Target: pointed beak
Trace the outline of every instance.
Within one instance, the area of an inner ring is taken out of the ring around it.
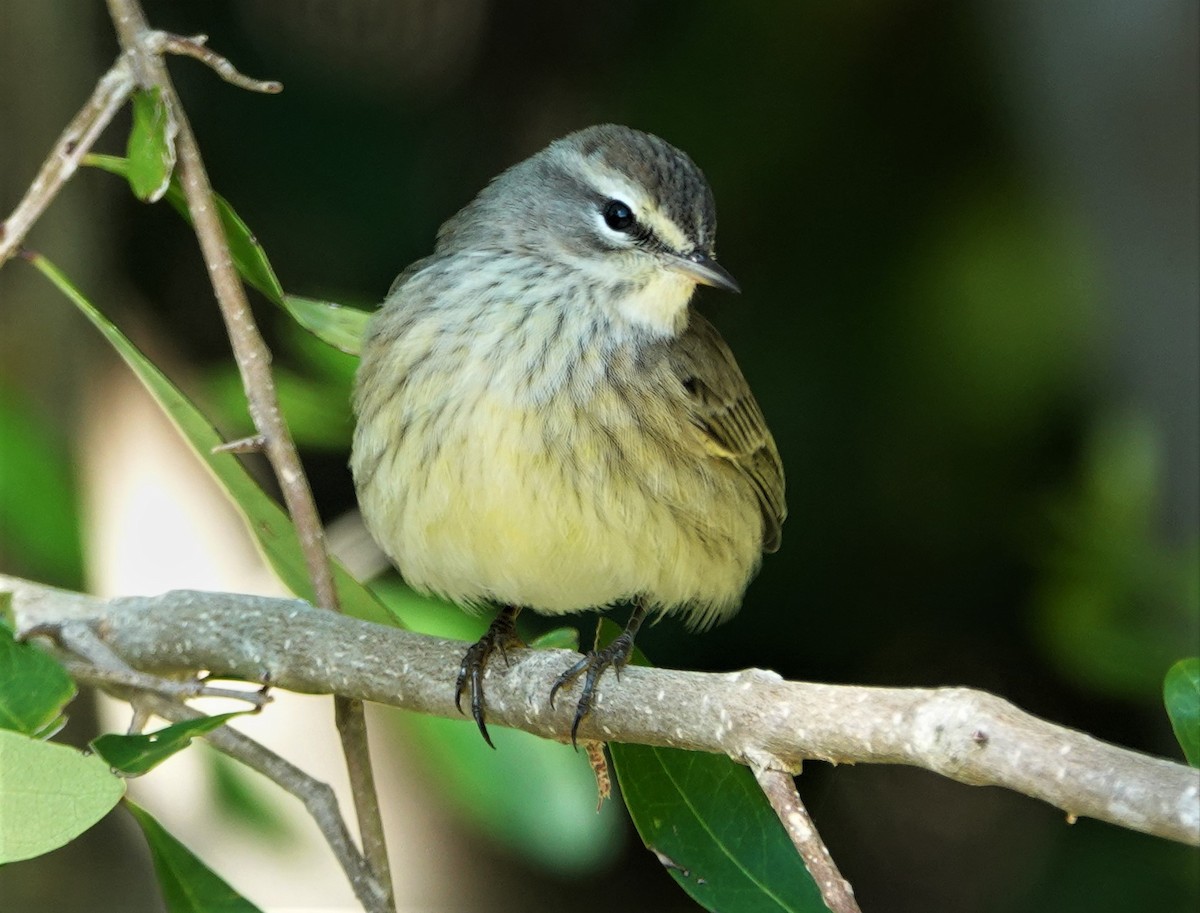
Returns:
[[[740,286],[731,274],[712,257],[702,251],[697,250],[690,253],[671,258],[671,267],[697,283],[736,293],[740,293]]]

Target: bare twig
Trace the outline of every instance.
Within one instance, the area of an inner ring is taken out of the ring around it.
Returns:
[[[341,696],[335,701],[335,722],[342,739],[343,750],[350,782],[355,785],[352,794],[360,827],[363,852],[368,860],[380,860],[387,872],[386,841],[381,818],[376,802],[377,793],[370,759],[368,735],[363,703],[357,699]],[[391,894],[391,882],[388,878],[385,882]]]
[[[1200,770],[1118,747],[1037,718],[994,695],[963,688],[913,689],[840,686],[785,681],[761,670],[714,674],[629,666],[616,681],[602,680],[593,712],[580,727],[580,739],[618,741],[718,752],[748,765],[769,756],[779,769],[795,771],[806,758],[845,763],[905,764],[921,767],[967,784],[1001,786],[1045,801],[1071,815],[1096,819],[1200,847]],[[19,632],[41,623],[74,618],[87,621],[128,664],[146,671],[209,669],[214,675],[258,681],[266,674],[274,686],[306,693],[332,693],[456,719],[452,682],[464,645],[317,611],[301,601],[214,593],[173,592],[157,597],[97,600],[0,575],[0,591],[10,591]],[[512,650],[509,664],[491,664],[487,673],[489,722],[563,741],[574,709],[563,703],[552,709],[545,696],[571,654],[555,650]]]
[[[149,28],[137,0],[107,0],[120,40],[141,86],[158,88],[178,121],[179,178],[247,394],[250,414],[259,433],[265,438],[266,452],[281,486],[286,505],[297,528],[318,606],[337,608],[337,599],[324,546],[322,527],[293,440],[280,412],[270,367],[271,356],[256,325],[232,259],[203,161],[190,124],[163,61],[153,48],[162,43]]]
[[[24,632],[23,637],[48,637],[65,651],[81,659],[83,663],[67,661],[65,665],[73,677],[107,687],[120,687],[155,693],[175,700],[184,701],[200,697],[221,698],[247,702],[257,712],[272,700],[264,690],[247,690],[208,685],[202,678],[192,676],[182,679],[167,679],[133,669],[120,660],[96,633],[88,625],[78,622],[68,621],[58,625],[41,625]]]
[[[265,442],[265,453],[275,473],[298,536],[318,606],[337,612],[339,605],[324,541],[323,528],[299,456],[280,409],[270,366],[271,355],[256,326],[243,287],[235,269],[207,175],[194,134],[160,53],[174,41],[150,29],[138,0],[106,0],[121,44],[129,56],[140,85],[159,89],[178,126],[179,179],[242,378],[252,421]],[[363,844],[370,866],[391,897],[392,889],[382,822],[373,786],[362,706],[335,696],[338,730],[346,756],[362,835],[371,839]],[[180,38],[176,43],[232,81],[242,79],[227,61],[193,41]]]
[[[266,438],[262,435],[254,435],[223,443],[213,448],[212,453],[232,453],[237,454],[260,453],[266,448]]]
[[[359,852],[346,826],[333,788],[226,724],[200,737],[220,751],[265,776],[302,802],[341,867],[353,891],[365,909],[374,913],[388,913],[391,909],[387,893],[374,877],[364,857]],[[124,687],[114,687],[108,675],[96,673],[96,667],[81,668],[77,666],[72,670],[78,681],[99,687],[119,698],[130,702],[141,720],[136,720],[130,728],[142,729],[150,713],[173,723],[198,718],[204,715],[174,699],[155,692],[131,691]]]
[[[391,893],[375,877],[364,856],[360,854],[346,826],[333,790],[328,784],[314,778],[280,756],[227,725],[201,737],[222,752],[264,775],[301,801],[312,818],[341,866],[353,891],[365,909],[374,913],[388,913],[392,910]],[[153,695],[146,699],[146,704],[156,715],[173,722],[193,718],[200,714],[184,705]]]
[[[792,773],[772,766],[770,760],[752,762],[751,767],[759,784],[821,893],[823,901],[832,913],[861,913],[850,884],[841,874],[799,796]]]
[[[145,34],[145,46],[149,52],[159,54],[166,52],[193,57],[213,69],[222,79],[242,89],[268,94],[277,94],[283,90],[282,83],[272,80],[255,80],[240,73],[229,60],[206,47],[208,36],[202,34],[189,37],[184,37],[161,31],[151,31]]]
[[[176,691],[174,683],[140,672],[128,666],[86,622],[69,611],[63,621],[32,626],[21,633],[23,637],[47,636],[65,652],[67,665],[76,681],[98,687],[131,704],[134,711],[129,732],[141,732],[153,714],[173,722],[198,718],[204,715],[181,702],[191,696],[225,696],[206,692],[202,695]],[[337,859],[364,908],[375,913],[388,913],[387,895],[371,873],[348,833],[333,790],[227,724],[203,736],[211,745],[272,780],[303,803]],[[239,699],[251,699],[256,692],[234,694]],[[75,608],[86,603],[74,603]]]
[[[33,225],[53,200],[115,114],[125,103],[136,86],[127,60],[123,55],[99,81],[91,97],[63,132],[22,199],[7,220],[0,224],[0,267],[13,256]]]

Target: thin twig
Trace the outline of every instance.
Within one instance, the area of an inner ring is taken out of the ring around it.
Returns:
[[[83,660],[84,666],[69,661],[65,664],[72,676],[85,675],[90,682],[115,687],[124,687],[156,693],[176,700],[185,701],[201,697],[220,698],[247,702],[257,712],[272,700],[263,689],[251,690],[230,688],[208,685],[204,679],[193,676],[183,679],[167,679],[133,669],[121,661],[90,627],[79,622],[67,621],[56,625],[41,625],[23,632],[22,639],[34,637],[48,637],[61,648]]]
[[[821,893],[824,903],[832,913],[861,913],[850,884],[841,874],[798,794],[792,773],[772,766],[766,761],[751,764],[756,780],[771,805]]]
[[[64,652],[69,670],[76,681],[97,687],[131,704],[134,712],[129,728],[130,734],[142,731],[152,714],[173,722],[198,718],[204,715],[184,704],[169,682],[138,671],[127,665],[87,623],[77,617],[68,617],[59,622],[32,626],[21,633],[22,638],[47,636]],[[375,913],[388,913],[387,895],[372,875],[363,857],[355,847],[339,810],[333,789],[226,724],[203,737],[214,747],[262,774],[286,791],[300,799],[329,845],[364,908]],[[238,694],[238,699],[248,699],[249,695]]]
[[[386,842],[381,816],[377,807],[377,793],[370,756],[364,705],[360,700],[339,696],[335,700],[335,723],[340,736],[349,779],[356,786],[352,791],[364,854],[375,869],[375,861],[379,860],[384,872],[388,873]],[[380,877],[390,895],[392,891],[391,877]]]
[[[188,119],[162,59],[144,44],[146,35],[151,34],[137,0],[107,0],[123,48],[131,55],[129,59],[141,85],[158,88],[178,121],[179,178],[247,394],[250,414],[259,433],[266,439],[266,452],[278,479],[289,511],[297,529],[318,605],[336,610],[337,598],[324,545],[322,528],[300,460],[279,406],[270,366],[271,356],[256,325],[232,259],[203,161]]]
[[[372,913],[390,913],[391,908],[387,893],[374,877],[364,857],[359,852],[347,828],[333,789],[232,727],[226,725],[200,736],[218,750],[261,774],[301,801],[340,865],[355,895],[366,910]],[[101,688],[119,699],[130,702],[135,710],[135,719],[131,724],[131,731],[141,731],[150,714],[172,722],[201,718],[203,714],[174,699],[152,691],[144,692],[113,684],[111,676],[116,670],[99,671],[95,666],[77,667],[72,670],[78,681]]]
[[[217,749],[273,781],[302,802],[338,861],[355,895],[366,910],[372,913],[391,913],[394,909],[391,898],[391,891],[379,882],[363,855],[359,853],[347,828],[333,789],[327,784],[314,778],[285,759],[231,727],[227,725],[201,737]],[[147,705],[158,715],[173,722],[193,718],[195,710],[153,695]]]
[[[969,785],[997,785],[1044,801],[1073,816],[1087,817],[1200,847],[1200,770],[1105,743],[1082,733],[1032,716],[997,696],[965,688],[885,688],[791,682],[759,669],[717,674],[629,666],[617,681],[603,679],[593,711],[580,728],[580,738],[711,751],[747,764],[771,756],[783,770],[797,770],[804,760],[915,765]],[[320,611],[299,600],[185,591],[104,601],[0,575],[0,592],[10,591],[17,630],[69,618],[88,621],[129,665],[151,672],[209,669],[213,675],[257,681],[267,676],[274,687],[306,693],[340,693],[354,698],[456,719],[452,681],[465,645]],[[551,709],[545,695],[572,655],[562,650],[511,650],[508,664],[492,664],[486,674],[489,722],[562,741],[574,709],[564,702]]]
[[[122,47],[130,54],[140,85],[157,87],[178,124],[178,173],[189,211],[242,378],[250,415],[257,431],[265,438],[265,452],[275,474],[298,536],[317,604],[326,610],[340,610],[324,540],[323,528],[296,448],[281,412],[270,367],[271,355],[255,323],[231,255],[196,139],[165,65],[155,46],[163,43],[149,27],[138,0],[106,0]],[[370,763],[362,707],[335,696],[338,721],[347,721],[357,714],[361,719],[353,725],[338,726],[345,755],[357,759],[348,765],[356,807],[360,815],[360,832],[373,838],[363,846],[372,870],[391,898],[393,893],[380,810],[369,776]],[[221,64],[223,57],[199,55],[204,62]]]
[[[266,448],[266,439],[264,435],[258,434],[228,442],[213,447],[212,453],[230,453],[239,454],[260,453]]]
[[[282,93],[283,87],[281,82],[273,80],[256,80],[241,74],[228,59],[211,50],[206,44],[208,36],[203,34],[187,37],[155,30],[145,34],[145,45],[149,51],[160,54],[166,52],[194,58],[209,66],[225,81],[245,90],[269,94]]]
[[[29,231],[77,168],[84,155],[88,153],[100,134],[129,97],[135,85],[127,57],[122,55],[99,81],[92,95],[61,135],[22,199],[7,220],[0,224],[0,267],[16,252]]]

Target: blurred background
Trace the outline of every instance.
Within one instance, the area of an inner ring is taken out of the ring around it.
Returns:
[[[402,267],[431,249],[436,228],[496,173],[570,130],[608,120],[652,131],[687,151],[707,173],[718,201],[721,258],[745,289],[739,297],[701,291],[697,303],[731,343],[776,435],[788,474],[790,515],[781,552],[768,558],[738,617],[702,636],[666,619],[638,639],[656,664],[719,671],[759,665],[799,679],[898,686],[966,685],[990,690],[1043,717],[1144,752],[1182,759],[1161,704],[1162,677],[1173,661],[1200,651],[1200,251],[1198,5],[1194,0],[757,3],[250,0],[188,4],[146,2],[153,26],[204,34],[246,74],[285,83],[277,98],[238,91],[192,60],[170,64],[216,186],[257,233],[288,292],[373,307]],[[272,591],[236,518],[91,327],[33,271],[17,261],[0,270],[0,571],[102,593],[149,593],[184,586]],[[467,725],[378,716],[401,910],[519,910],[696,909],[637,840],[616,802],[597,817],[589,771],[579,758],[517,739],[489,753]],[[1014,793],[962,786],[916,769],[809,765],[800,790],[865,911],[1177,911],[1200,902],[1200,856],[1190,849],[1087,820],[1068,827],[1060,812]],[[249,427],[194,237],[168,207],[139,205],[118,179],[84,168],[26,241],[59,265],[233,437]],[[237,888],[269,910],[350,909],[349,895],[288,801],[196,750],[139,783],[139,799]],[[60,132],[118,51],[102,3],[0,1],[0,211],[11,211]],[[335,541],[354,503],[347,461],[351,361],[302,336],[284,315],[256,299],[296,435]],[[0,910],[161,910],[141,837],[121,810],[63,851],[0,870]],[[316,772],[338,776],[329,702],[301,699],[267,715],[261,736]],[[98,724],[82,699],[63,738],[86,742]],[[120,154],[125,120],[118,121],[99,148]]]

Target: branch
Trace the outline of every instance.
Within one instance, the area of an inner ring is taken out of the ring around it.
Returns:
[[[580,740],[619,741],[714,752],[753,766],[770,757],[774,767],[796,771],[807,758],[840,763],[895,763],[921,767],[966,784],[1002,786],[1049,803],[1073,817],[1089,817],[1200,847],[1200,770],[1113,746],[1076,731],[1038,719],[994,695],[963,688],[897,689],[790,682],[762,669],[722,674],[628,667],[619,680],[604,678],[593,713],[580,724]],[[453,680],[465,645],[318,611],[300,600],[179,591],[160,596],[99,600],[0,575],[0,591],[11,590],[18,632],[75,619],[87,622],[130,667],[153,672],[207,669],[215,676],[262,681],[300,693],[330,693],[456,719]],[[567,740],[573,709],[566,701],[551,709],[545,695],[572,654],[555,650],[518,650],[510,652],[511,665],[491,664],[487,672],[489,721],[560,741]]]
[[[116,113],[128,99],[135,85],[127,60],[122,56],[98,82],[91,97],[63,132],[22,199],[7,220],[0,224],[0,267],[16,252],[30,229],[53,200]]]
[[[107,0],[121,44],[142,87],[157,87],[178,125],[177,141],[180,182],[243,381],[253,422],[264,439],[265,452],[279,482],[289,512],[296,526],[319,606],[336,609],[337,600],[325,548],[321,523],[293,441],[281,414],[271,372],[271,354],[259,332],[234,264],[199,148],[184,109],[160,55],[168,43],[162,33],[150,30],[137,0]]]
[[[757,781],[800,855],[831,913],[861,913],[851,886],[839,871],[800,798],[791,772],[776,769],[772,759],[764,759],[751,765]]]
[[[276,94],[282,91],[282,83],[271,80],[255,80],[240,73],[228,60],[207,47],[208,36],[202,34],[189,37],[184,37],[160,31],[151,31],[144,36],[147,50],[160,54],[165,51],[179,55],[192,57],[200,61],[216,72],[223,80],[244,90],[270,94]]]
[[[373,876],[365,860],[356,848],[340,813],[336,796],[330,787],[230,726],[226,725],[202,736],[213,747],[264,775],[302,802],[330,847],[364,909],[373,913],[386,913],[389,909],[387,894]],[[134,710],[135,725],[130,730],[139,732],[148,715],[153,714],[172,722],[198,718],[204,715],[185,705],[182,700],[195,695],[176,687],[187,683],[151,677],[132,669],[101,640],[85,621],[71,620],[55,626],[47,633],[70,654],[82,658],[83,662],[69,661],[66,667],[78,681],[98,687],[121,699],[129,701]],[[253,700],[255,694],[242,692],[233,694],[238,700]],[[206,696],[213,696],[210,691],[199,689]],[[26,635],[42,633],[35,629]]]
[[[203,46],[203,38],[184,39],[151,30],[138,0],[107,0],[120,43],[141,86],[158,88],[177,127],[178,171],[187,206],[226,327],[248,400],[248,409],[278,483],[298,537],[318,606],[336,612],[339,608],[320,518],[294,442],[281,412],[271,370],[271,354],[257,328],[231,254],[199,148],[162,56],[165,50],[187,53],[216,68],[221,77],[259,91],[279,91],[278,83],[247,81],[225,60]],[[340,696],[335,696],[337,726],[347,764],[365,854],[377,878],[392,897],[392,886],[384,832],[371,770],[363,707]]]
[[[216,749],[264,775],[301,801],[312,818],[341,866],[349,884],[366,911],[378,913],[391,910],[390,892],[381,885],[355,845],[341,814],[336,796],[332,788],[232,727],[225,725],[201,737]],[[143,705],[159,716],[173,723],[203,715],[186,706],[156,695],[147,695],[139,698]]]

